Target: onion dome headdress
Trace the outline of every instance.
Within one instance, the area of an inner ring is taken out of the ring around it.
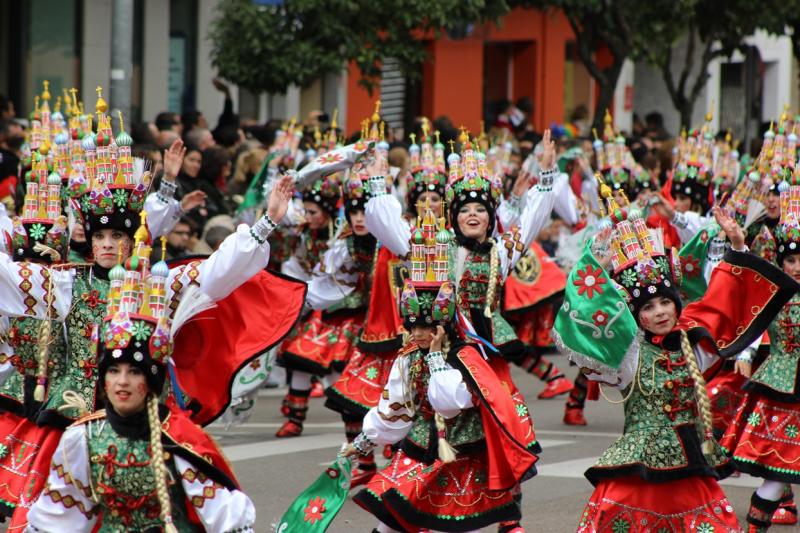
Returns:
[[[632,196],[633,191],[631,179],[634,168],[635,162],[631,153],[625,142],[625,138],[620,134],[615,133],[612,124],[613,120],[610,112],[606,110],[604,121],[603,139],[597,138],[596,131],[593,146],[595,154],[597,170],[602,174],[604,180],[614,190],[623,190],[627,196]]]
[[[87,237],[96,231],[103,229],[113,229],[123,231],[132,237],[151,182],[151,172],[146,168],[144,160],[132,158],[131,152],[132,138],[125,132],[120,113],[120,132],[116,139],[113,137],[110,117],[106,113],[108,106],[101,94],[101,90],[98,86],[98,99],[96,105],[96,112],[98,116],[97,135],[84,137],[82,144],[85,160],[85,168],[79,169],[70,175],[68,186],[70,195],[79,201],[81,215]]]
[[[417,227],[411,234],[410,277],[405,280],[400,300],[400,311],[404,321],[404,327],[409,331],[414,325],[434,327],[438,325],[446,326],[453,320],[455,313],[455,288],[449,280],[448,251],[452,236],[445,226],[445,220],[442,215],[437,219],[427,203],[423,210],[419,208],[424,214],[417,217]]]
[[[673,300],[680,311],[681,305],[678,285],[681,280],[680,260],[675,249],[665,253],[661,236],[658,231],[648,229],[640,212],[627,206],[621,207],[615,201],[610,187],[603,183],[600,187],[601,196],[606,200],[612,227],[610,245],[613,270],[612,277],[624,290],[628,305],[634,317],[638,317],[638,312],[642,305],[655,296],[660,295]]]
[[[485,206],[489,212],[489,223],[488,234],[492,233],[495,220],[495,211],[502,187],[498,179],[489,172],[486,162],[486,157],[469,138],[467,132],[462,130],[459,140],[461,144],[461,154],[456,154],[454,150],[447,158],[447,163],[449,167],[446,200],[450,207],[451,222],[455,221],[459,210],[466,204],[476,202]],[[460,231],[457,224],[452,223],[455,232],[459,235]]]
[[[417,145],[413,134],[411,135],[412,143],[409,149],[411,162],[409,182],[407,188],[407,205],[411,208],[416,208],[419,197],[426,192],[436,192],[443,199],[445,195],[447,180],[444,152],[444,146],[440,141],[438,131],[434,132],[436,139],[435,143],[431,143],[428,119],[423,119],[421,144]]]
[[[777,265],[781,265],[784,258],[788,255],[800,252],[800,176],[792,175],[788,181],[784,181],[779,185],[781,213],[778,225],[775,227],[774,234],[776,245]]]
[[[62,262],[67,259],[69,238],[68,221],[62,210],[62,180],[57,171],[49,172],[46,159],[48,147],[45,142],[32,156],[32,170],[26,174],[26,189],[21,215],[12,218],[12,232],[9,238],[8,249],[12,251],[13,258],[18,261],[31,260],[50,264]]]
[[[676,147],[677,153],[676,163],[673,172],[671,192],[673,198],[680,194],[688,196],[705,212],[709,209],[709,194],[713,173],[714,164],[713,160],[714,148],[714,143],[710,128],[710,123],[712,116],[709,112],[705,117],[706,123],[699,131],[695,130],[687,134],[683,132]]]

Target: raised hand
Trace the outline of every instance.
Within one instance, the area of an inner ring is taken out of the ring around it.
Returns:
[[[288,209],[288,204],[292,197],[294,187],[294,183],[292,177],[288,175],[283,175],[273,187],[268,200],[267,213],[271,220],[276,223],[283,219]]]
[[[180,204],[183,211],[188,212],[197,207],[205,205],[206,197],[207,197],[206,193],[200,190],[195,190],[185,195],[182,199]]]
[[[720,226],[730,241],[733,249],[739,251],[745,248],[745,235],[743,230],[738,224],[734,218],[730,216],[727,212],[717,205],[712,208],[712,212],[718,225]]]
[[[445,329],[441,326],[437,326],[431,342],[430,349],[431,352],[436,352],[441,351],[445,334]]]
[[[543,134],[542,144],[545,149],[539,157],[540,168],[544,171],[550,170],[555,167],[556,155],[555,142],[551,140],[551,129],[546,129]]]
[[[164,153],[163,159],[164,177],[167,181],[174,181],[179,173],[181,169],[184,157],[187,151],[182,140],[179,138],[174,141],[171,145]]]

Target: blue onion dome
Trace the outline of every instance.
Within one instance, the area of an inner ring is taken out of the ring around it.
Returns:
[[[161,260],[154,264],[151,269],[151,275],[153,276],[165,278],[169,277],[169,267],[165,261]]]
[[[94,134],[88,134],[82,139],[81,144],[83,150],[86,151],[94,150],[96,147],[94,138]]]

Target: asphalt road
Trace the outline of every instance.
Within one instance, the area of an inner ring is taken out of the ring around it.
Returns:
[[[283,420],[278,411],[284,390],[266,388],[261,394],[254,414],[246,424],[226,430],[218,426],[210,426],[210,431],[225,450],[241,483],[257,506],[258,532],[268,532],[298,494],[317,478],[333,459],[344,438],[342,423],[337,414],[324,408],[322,399],[312,399],[306,426],[302,436],[288,439],[277,439],[273,436]],[[514,378],[526,397],[543,450],[538,466],[539,475],[523,485],[523,524],[528,532],[565,533],[575,531],[581,512],[592,491],[591,485],[583,476],[583,472],[622,431],[622,405],[613,405],[603,400],[588,402],[586,412],[589,425],[585,427],[566,426],[562,422],[565,396],[549,400],[537,400],[536,396],[543,386],[541,382],[515,368]],[[370,532],[375,525],[373,517],[349,500],[328,530],[332,532]],[[752,490],[760,484],[758,480],[744,476],[723,481],[724,489],[735,508],[743,525]],[[553,360],[573,378],[576,368],[565,369],[565,358],[556,356]],[[790,533],[800,531],[798,527],[776,526],[771,531]]]

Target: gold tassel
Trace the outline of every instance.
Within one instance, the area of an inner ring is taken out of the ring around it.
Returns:
[[[495,297],[497,285],[497,279],[499,267],[499,259],[494,240],[490,239],[492,246],[490,250],[490,270],[486,301],[486,305],[484,311],[484,317],[491,319],[492,317],[492,307]]]
[[[435,416],[435,420],[438,436],[438,454],[443,463],[452,463],[456,458],[456,452],[452,446],[446,441],[446,426],[444,418],[438,413]]]

